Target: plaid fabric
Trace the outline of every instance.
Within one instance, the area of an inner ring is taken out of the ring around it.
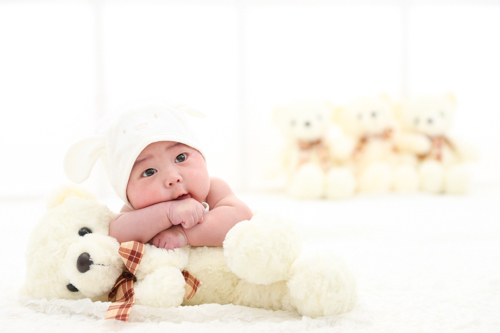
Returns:
[[[135,300],[133,285],[136,279],[134,275],[142,259],[144,251],[144,244],[134,241],[122,243],[119,252],[125,264],[127,270],[120,275],[108,296],[109,301],[114,301],[109,307],[104,319],[114,319],[124,321],[128,321],[130,312]],[[201,284],[201,282],[187,271],[183,269],[182,273],[186,282],[185,286],[186,290],[184,297],[189,300],[194,296]]]
[[[131,242],[122,243],[119,250],[119,253],[126,267],[130,273],[135,274],[135,273],[144,253],[144,244],[134,241],[129,241]]]
[[[198,289],[201,285],[201,281],[185,270],[183,270],[182,273],[186,282],[186,292],[184,296],[187,300],[189,300],[194,296]]]
[[[119,250],[119,253],[127,269],[117,280],[113,288],[108,296],[108,300],[111,301],[115,300],[108,309],[106,314],[105,319],[114,319],[124,321],[128,321],[131,308],[134,305],[135,297],[133,286],[135,279],[134,275],[140,262],[141,262],[144,251],[144,244],[133,241],[130,242],[122,243]]]

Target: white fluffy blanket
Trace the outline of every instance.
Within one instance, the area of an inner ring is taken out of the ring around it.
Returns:
[[[294,219],[302,227],[306,251],[317,249],[330,249],[342,256],[355,273],[359,288],[359,304],[355,310],[345,315],[312,319],[292,313],[253,309],[239,306],[214,304],[166,309],[158,309],[134,305],[129,324],[102,319],[109,303],[93,303],[88,300],[73,301],[57,300],[35,300],[28,297],[19,298],[17,292],[24,279],[24,251],[29,232],[45,210],[43,201],[0,201],[2,262],[0,310],[0,332],[107,332],[111,331],[178,332],[270,332],[274,331],[297,332],[309,331],[344,332],[500,332],[500,189],[500,184],[476,187],[471,194],[461,197],[428,195],[430,194],[362,196],[346,201],[297,201],[278,195],[240,195],[254,209],[278,212]]]

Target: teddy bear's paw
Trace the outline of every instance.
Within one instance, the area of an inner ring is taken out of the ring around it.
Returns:
[[[353,174],[349,169],[345,168],[333,168],[328,172],[327,176],[326,185],[327,183],[326,192],[326,198],[335,200],[338,199],[343,199],[348,198],[353,196],[356,188],[356,182],[355,178]]]
[[[362,192],[384,192],[389,191],[392,185],[393,179],[393,173],[391,168],[388,164],[384,163],[374,163],[368,167],[360,174],[359,179],[359,190]]]
[[[412,143],[412,151],[417,154],[424,154],[429,153],[432,147],[432,143],[430,139],[427,136],[423,135],[418,135],[416,134]]]
[[[443,192],[444,188],[444,169],[441,163],[434,161],[426,161],[421,164],[419,172],[420,177],[421,181],[421,188],[422,190],[434,193],[439,193]]]
[[[187,266],[188,262],[190,247],[188,246],[182,248],[178,248],[174,250],[167,250],[160,248],[158,248],[150,244],[145,244],[145,251],[141,263],[138,267],[137,271],[135,274],[138,279],[141,279],[154,272],[160,267],[174,267],[182,271]]]
[[[465,165],[456,165],[451,167],[446,170],[445,181],[445,192],[451,194],[463,194],[467,193],[470,189],[471,185],[471,175],[468,169]]]
[[[296,198],[303,199],[314,199],[321,198],[324,193],[325,181],[325,177],[324,173],[321,168],[317,165],[312,163],[307,163],[300,167],[293,176],[288,187],[288,193],[292,196]]]
[[[292,303],[300,314],[313,317],[337,315],[351,311],[357,303],[357,293],[356,282],[352,273],[348,268],[342,259],[328,252],[317,252],[301,258],[292,265],[291,272],[291,278],[287,283],[292,301]]]
[[[162,307],[166,308],[171,307],[175,307],[181,305],[183,301],[185,292],[185,285],[186,283],[181,271],[177,268],[171,267],[161,267],[153,273],[148,275],[142,280],[134,284],[134,291],[137,304],[146,305],[156,307]]]
[[[238,223],[229,231],[223,244],[225,257],[228,267],[240,278],[255,284],[269,284],[288,279],[290,267],[302,252],[302,240],[298,229],[295,223],[277,215],[265,213],[258,213],[251,220]]]
[[[338,136],[332,140],[332,149],[330,150],[332,158],[339,161],[347,161],[352,155],[356,147],[356,142],[352,138],[344,136]]]
[[[417,170],[414,166],[408,165],[403,165],[405,166],[400,166],[396,168],[394,176],[394,190],[400,192],[412,192],[417,191],[420,185],[420,179]]]

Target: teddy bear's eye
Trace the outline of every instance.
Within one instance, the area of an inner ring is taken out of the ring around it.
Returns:
[[[371,117],[374,118],[376,118],[378,114],[378,112],[376,111],[372,111],[371,113]]]
[[[84,227],[80,229],[78,233],[80,237],[81,235],[82,237],[86,235],[87,234],[93,233],[92,232],[89,228],[85,227]]]
[[[70,283],[68,284],[67,285],[67,289],[72,292],[77,292],[79,291],[75,286]]]

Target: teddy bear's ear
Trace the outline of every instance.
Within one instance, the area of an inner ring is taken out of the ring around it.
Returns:
[[[391,98],[388,94],[384,92],[379,95],[379,97],[387,103],[389,104],[393,104],[393,102]]]
[[[403,102],[399,101],[399,102],[394,103],[394,107],[393,108],[395,117],[400,120],[401,119],[402,119]]]
[[[67,176],[70,180],[76,183],[81,183],[88,178],[94,165],[98,159],[106,150],[106,145],[104,136],[100,135],[98,136],[93,136],[82,140],[73,145],[66,154],[64,164],[64,169]]]
[[[454,108],[455,107],[457,106],[457,101],[456,96],[453,92],[449,92],[447,93],[446,94],[446,98],[450,101]]]
[[[322,101],[325,106],[329,109],[330,120],[334,122],[335,122],[335,119],[338,108],[331,100],[327,99],[326,99]]]
[[[46,205],[47,209],[51,209],[63,203],[67,198],[74,197],[79,197],[89,199],[97,200],[95,196],[90,193],[81,186],[70,184],[64,185],[57,188],[52,191],[47,198],[47,202]]]
[[[340,106],[333,106],[333,121],[338,124],[340,124],[342,120],[342,115],[344,112],[344,107]]]
[[[280,124],[283,118],[284,107],[283,107],[280,105],[276,105],[273,110],[272,119],[274,124],[280,126]]]

